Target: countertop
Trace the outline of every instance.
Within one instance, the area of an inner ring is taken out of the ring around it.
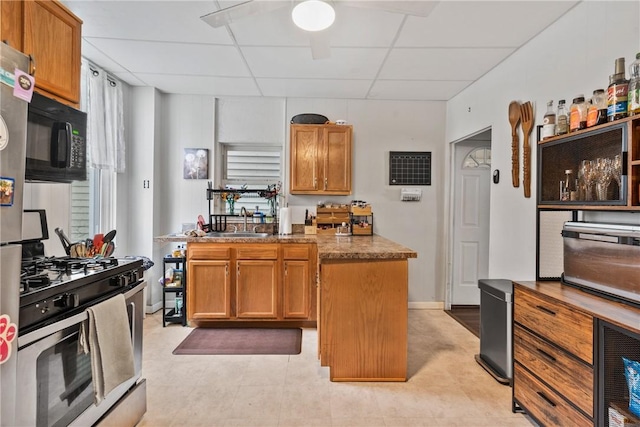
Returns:
[[[243,237],[194,237],[177,234],[170,234],[154,238],[155,242],[163,243],[170,242],[179,242],[194,243],[198,242],[217,243],[317,243],[319,261],[327,260],[350,259],[396,259],[417,258],[417,253],[411,249],[378,235],[368,236],[344,236],[296,234],[288,235],[275,235],[263,238]]]

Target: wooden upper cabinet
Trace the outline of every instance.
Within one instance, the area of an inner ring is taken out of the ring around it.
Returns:
[[[36,91],[78,108],[80,97],[81,35],[82,21],[56,0],[31,0],[27,1],[1,1],[1,39],[32,58],[31,72],[35,78]]]
[[[314,194],[347,195],[351,194],[352,188],[352,125],[301,125],[293,124],[290,129],[291,147],[291,162],[290,175],[291,179],[290,194]]]
[[[23,2],[19,1],[0,1],[0,38],[2,42],[7,44],[17,50],[22,51],[23,29]]]

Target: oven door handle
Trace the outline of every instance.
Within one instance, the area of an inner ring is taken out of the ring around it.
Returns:
[[[79,324],[88,319],[88,313],[86,310],[82,312],[63,320],[43,327],[26,334],[18,337],[18,348],[21,348],[50,335],[74,325]],[[143,290],[147,286],[147,282],[143,281],[124,294],[126,300],[130,298],[130,297]]]
[[[63,320],[43,327],[26,334],[18,337],[18,348],[21,348],[41,339],[72,326],[83,322],[88,319],[88,314],[86,310],[82,312]]]
[[[130,333],[131,337],[132,345],[135,345],[136,335],[136,306],[135,302],[132,301],[128,304],[131,309],[130,322]]]

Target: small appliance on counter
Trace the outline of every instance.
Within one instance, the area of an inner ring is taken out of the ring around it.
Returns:
[[[636,225],[578,222],[566,222],[562,231],[564,255],[564,265],[563,282],[585,290],[594,292],[621,299],[640,305],[640,226]],[[615,266],[615,274],[612,274],[612,266]]]

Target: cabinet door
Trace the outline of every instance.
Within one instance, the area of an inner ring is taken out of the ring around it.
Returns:
[[[351,193],[351,126],[326,126],[323,130],[323,154],[322,159],[323,181],[319,186],[324,192],[339,195],[346,195]]]
[[[231,306],[230,260],[211,261],[199,260],[190,260],[188,264],[187,297],[187,311],[190,320],[223,319],[232,317]]]
[[[17,50],[22,51],[23,44],[22,39],[23,28],[22,26],[23,6],[23,2],[17,1],[0,1],[0,21],[2,25],[0,27],[0,40]]]
[[[278,318],[278,312],[277,295],[278,297],[277,260],[238,260],[236,274],[236,314],[237,318]]]
[[[309,299],[310,295],[309,261],[293,260],[285,260],[283,264],[284,269],[283,292],[283,316],[285,319],[290,318],[303,318],[305,319],[309,317],[310,305]]]
[[[81,26],[82,22],[57,1],[46,0],[24,1],[24,27],[23,52],[34,57],[36,69],[35,78],[36,87],[49,93],[65,99],[75,104],[80,102]]]
[[[316,191],[318,187],[318,155],[320,140],[320,127],[311,125],[292,125],[290,133],[291,142],[290,159],[290,192],[294,194],[298,193],[303,194]]]

